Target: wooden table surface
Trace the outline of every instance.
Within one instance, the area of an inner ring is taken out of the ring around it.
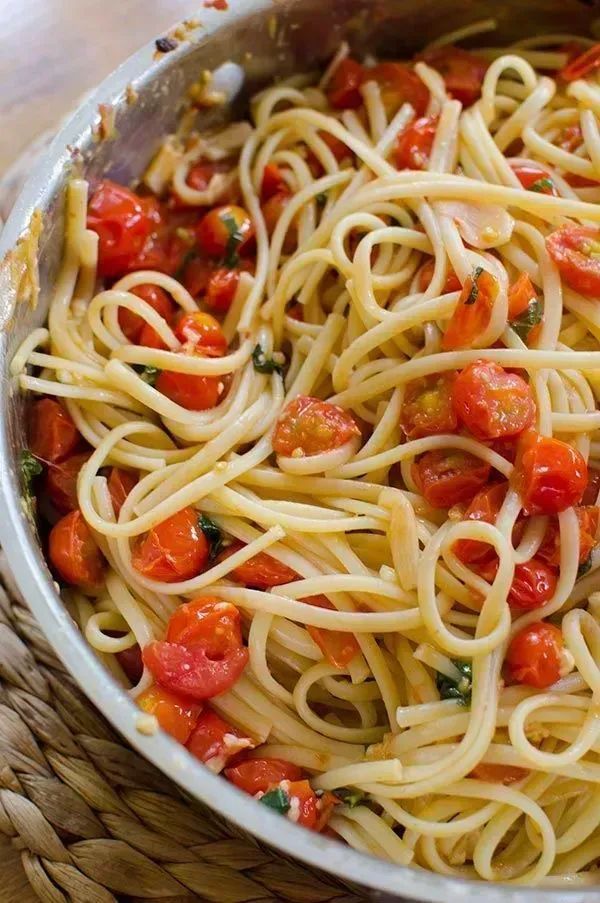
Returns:
[[[81,94],[96,84],[135,49],[153,37],[158,37],[175,21],[197,12],[202,6],[201,0],[65,0],[0,0],[0,167],[0,175],[38,134],[53,127],[76,103]],[[37,899],[30,890],[21,866],[19,855],[0,834],[0,874],[2,878],[1,901],[8,903],[34,903]]]

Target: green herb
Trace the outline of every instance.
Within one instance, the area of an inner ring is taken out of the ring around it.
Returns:
[[[283,370],[282,364],[278,363],[272,358],[267,358],[260,344],[257,344],[252,353],[252,357],[254,369],[259,373],[268,374],[275,372],[282,374]]]
[[[471,305],[475,303],[478,297],[479,293],[478,280],[483,272],[483,267],[479,266],[474,269],[472,277],[472,286],[468,296],[464,303],[467,305]]]
[[[43,471],[43,467],[40,461],[28,450],[22,450],[20,458],[20,463],[21,479],[24,507],[30,519],[34,520],[35,502],[35,496],[33,490],[33,482],[35,478],[41,475]]]
[[[260,798],[260,802],[278,812],[281,814],[286,814],[290,809],[290,800],[288,794],[280,787],[279,787],[266,793]]]
[[[353,808],[361,803],[366,797],[365,793],[355,788],[345,788],[337,788],[334,792],[337,797],[349,808]]]
[[[552,180],[548,177],[544,177],[537,180],[530,186],[529,190],[540,193],[552,193],[554,189],[554,184]]]
[[[140,372],[140,378],[150,386],[155,386],[156,381],[161,372],[158,368],[150,366],[145,366]]]
[[[536,298],[532,298],[528,305],[527,309],[517,318],[511,322],[511,326],[525,344],[532,328],[540,323],[543,317],[543,308],[541,302]]]
[[[316,203],[319,208],[323,208],[327,202],[327,195],[324,191],[315,196]]]
[[[577,572],[577,579],[578,579],[584,576],[591,570],[592,566],[592,558],[591,553],[579,566]]]
[[[219,554],[223,546],[223,539],[221,530],[214,521],[204,514],[201,514],[199,518],[199,525],[206,538],[209,543],[210,548],[209,557],[211,561]]]
[[[189,249],[184,255],[179,266],[174,274],[174,278],[179,281],[181,281],[184,275],[186,269],[189,263],[197,257],[199,256],[197,251],[194,249]]]
[[[227,243],[224,261],[225,266],[231,269],[235,267],[239,261],[239,257],[237,252],[239,247],[244,242],[244,236],[239,230],[236,222],[234,218],[230,213],[220,217],[221,221],[225,226],[229,235]]]
[[[459,660],[452,660],[452,662],[460,673],[460,677],[457,681],[437,671],[436,685],[442,699],[454,699],[458,700],[460,705],[469,706],[471,701],[472,681],[472,663]]]

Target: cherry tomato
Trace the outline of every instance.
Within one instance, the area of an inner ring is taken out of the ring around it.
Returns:
[[[174,310],[173,302],[167,293],[160,287],[150,284],[144,284],[131,289],[131,292],[145,301],[169,323],[170,323]],[[119,325],[129,342],[140,345],[140,335],[146,323],[142,317],[126,308],[120,307],[118,317]]]
[[[109,180],[103,180],[97,187],[90,198],[88,206],[87,227],[99,235],[98,256],[98,272],[101,277],[116,277],[127,271],[133,257],[141,251],[152,229],[152,220],[149,214],[148,208],[144,206],[143,199],[127,188]]]
[[[278,418],[273,437],[273,448],[278,455],[291,456],[300,449],[301,455],[309,456],[331,451],[340,447],[353,438],[361,435],[359,427],[352,416],[340,407],[313,397],[300,395],[288,403]]]
[[[224,391],[225,385],[222,377],[181,373],[170,371],[161,371],[155,384],[156,389],[175,403],[188,410],[201,411],[213,408],[218,404]]]
[[[140,645],[136,643],[128,648],[119,652],[115,653],[115,657],[127,677],[133,686],[138,685],[143,673],[143,664]]]
[[[563,81],[570,82],[589,76],[600,67],[600,44],[595,44],[573,60],[569,61],[567,65],[559,71],[558,75]]]
[[[324,142],[332,153],[338,163],[342,162],[353,157],[352,151],[348,148],[346,144],[331,133],[324,130],[319,130],[318,135]],[[325,171],[320,161],[316,155],[312,150],[308,150],[306,160],[313,174],[317,177],[322,175]],[[288,186],[284,185],[281,190],[290,192]]]
[[[469,52],[457,47],[448,45],[428,49],[419,58],[438,71],[444,79],[447,92],[454,98],[458,100],[466,107],[470,106],[480,97],[482,84],[488,67],[486,60]]]
[[[184,268],[183,266],[182,282],[184,286],[193,297],[197,298],[205,294],[211,277],[214,271],[214,264],[210,261],[198,255],[195,255],[186,261]]]
[[[234,205],[225,205],[215,208],[205,215],[198,224],[196,232],[199,245],[202,251],[211,257],[218,258],[229,256],[234,258],[246,248],[254,235],[254,227],[248,213],[241,207]]]
[[[138,481],[137,477],[130,471],[117,467],[112,467],[108,479],[108,488],[116,517],[118,518],[121,508],[127,497]]]
[[[539,514],[556,514],[580,503],[587,484],[587,466],[585,460],[578,451],[560,440],[541,436],[531,429],[523,435],[519,444],[516,464],[511,479],[513,486],[520,493],[524,513],[528,515]]]
[[[154,527],[147,533],[135,541],[132,553],[132,565],[140,573],[147,578],[164,582],[175,582],[192,578],[201,572],[208,561],[209,551],[209,544],[198,523],[198,513],[193,507],[186,507]]]
[[[139,338],[138,343],[141,346],[161,350],[169,350],[168,346],[154,328],[145,322],[142,328]]]
[[[220,772],[226,763],[242,750],[254,745],[248,738],[244,738],[239,731],[225,721],[207,707],[202,713],[187,743],[187,750],[200,761],[212,765],[214,771]]]
[[[52,529],[49,536],[49,560],[61,579],[86,591],[93,591],[101,588],[104,571],[104,559],[81,512],[77,509],[67,514],[58,521]]]
[[[161,686],[184,697],[200,702],[228,691],[240,677],[248,661],[248,650],[244,646],[230,650],[222,657],[217,660],[210,659],[205,650],[200,645],[188,648],[179,644],[158,641],[148,644],[143,651],[143,661]]]
[[[515,319],[525,312],[532,300],[536,300],[536,292],[529,276],[523,271],[514,283],[510,286],[508,294],[508,316],[509,320]]]
[[[514,636],[509,646],[506,657],[507,673],[513,681],[541,689],[551,686],[560,678],[561,658],[564,646],[561,629],[550,623],[541,621],[530,624]]]
[[[60,462],[73,453],[79,443],[80,435],[72,419],[67,411],[59,402],[49,398],[43,398],[33,404],[30,411],[29,426],[29,449],[34,456],[44,462],[52,464]]]
[[[179,606],[169,620],[166,637],[167,641],[188,647],[201,646],[210,658],[217,658],[230,650],[242,646],[241,622],[240,613],[234,605],[212,596],[205,596]]]
[[[269,163],[264,167],[261,188],[261,200],[265,202],[279,192],[287,189],[287,184],[283,176],[279,167],[273,163]]]
[[[593,506],[579,506],[574,509],[577,516],[579,525],[579,564],[585,563],[597,543],[596,537],[599,522],[600,508]],[[549,522],[542,544],[536,554],[554,567],[558,567],[560,563],[560,533],[558,522],[554,519]]]
[[[406,386],[400,418],[400,424],[407,438],[411,440],[442,433],[453,433],[457,426],[457,419],[452,401],[454,384],[458,374],[454,371],[435,373],[410,382]]]
[[[508,482],[494,484],[483,489],[474,497],[464,514],[464,519],[479,521],[491,524],[495,524],[497,516],[505,499],[508,488]],[[452,550],[463,563],[475,563],[488,559],[496,554],[489,543],[468,539],[462,539],[455,542]]]
[[[226,313],[229,309],[235,298],[239,283],[240,274],[238,269],[219,268],[214,270],[209,279],[206,291],[205,300],[206,305],[212,310],[222,313]]]
[[[356,109],[362,105],[362,96],[360,92],[360,87],[363,81],[364,69],[358,62],[350,58],[345,58],[335,70],[327,90],[327,95],[331,106],[337,109]]]
[[[304,322],[304,309],[302,304],[298,303],[293,303],[286,311],[286,315],[292,319],[298,322]]]
[[[249,759],[235,766],[225,769],[225,775],[229,781],[240,789],[253,796],[260,792],[266,792],[283,781],[297,782],[303,779],[303,772],[301,768],[284,760],[273,758]]]
[[[535,404],[530,386],[518,374],[506,372],[499,364],[481,359],[470,364],[460,372],[453,386],[452,397],[455,413],[459,420],[477,439],[486,440],[515,436],[531,425],[535,417]]]
[[[307,780],[292,782],[284,782],[282,786],[287,793],[293,806],[296,799],[299,806],[299,815],[296,823],[311,830],[316,830],[319,819],[319,801]]]
[[[596,505],[600,491],[600,470],[593,467],[588,467],[588,482],[582,500],[582,504],[585,506],[591,506]]]
[[[421,292],[425,292],[430,285],[433,275],[435,264],[434,259],[429,259],[423,266],[419,274],[419,288]],[[462,291],[462,286],[458,278],[453,270],[448,269],[445,284],[443,290],[444,294],[456,291]]]
[[[407,65],[396,62],[383,62],[372,68],[365,71],[364,81],[376,81],[380,88],[382,101],[388,117],[393,116],[404,103],[409,103],[415,111],[417,117],[423,117],[429,102],[429,91],[416,73]]]
[[[227,348],[227,340],[218,321],[212,316],[205,312],[198,311],[191,313],[185,313],[178,321],[174,331],[176,336],[182,344],[191,343],[196,347],[211,351],[210,356],[222,356]]]
[[[511,167],[522,185],[525,189],[552,196],[559,196],[558,192],[549,173],[545,170],[534,163],[511,164]]]
[[[490,321],[494,303],[499,291],[499,286],[496,278],[479,266],[474,270],[473,275],[467,278],[442,340],[442,349],[446,351],[471,347],[486,329]]]
[[[196,724],[202,710],[202,706],[180,697],[155,684],[140,694],[136,700],[139,707],[144,711],[155,716],[161,728],[183,745],[187,742]]]
[[[501,783],[507,785],[523,780],[529,775],[529,770],[518,767],[500,764],[488,763],[481,762],[467,775],[472,778],[493,783]]]
[[[193,165],[188,172],[186,179],[187,185],[198,191],[203,191],[207,189],[214,176],[219,173],[224,173],[230,171],[230,164],[226,161],[202,161]]]
[[[228,576],[235,581],[253,589],[265,590],[300,579],[299,574],[287,566],[266,553],[260,552],[247,561],[233,569]],[[243,543],[236,541],[219,555],[219,561],[223,561],[244,547]]]
[[[48,467],[46,479],[46,490],[54,507],[60,512],[65,514],[78,508],[77,487],[78,475],[84,463],[89,459],[91,452],[82,452],[68,458],[61,462]]]
[[[511,608],[523,611],[532,610],[548,602],[555,594],[558,579],[555,570],[543,561],[534,558],[529,561],[516,565],[513,579],[508,596],[508,601]]]
[[[262,211],[267,231],[270,237],[272,236],[279,220],[291,199],[291,195],[288,190],[278,192],[262,205]],[[292,253],[296,245],[297,239],[297,228],[293,220],[286,233],[283,245],[283,249],[284,253]]]
[[[464,502],[470,502],[478,491],[487,483],[490,472],[490,466],[469,453],[458,450],[444,450],[440,449],[427,452],[413,465],[412,472],[414,480],[428,503],[435,508],[448,508]]]
[[[439,120],[437,117],[423,117],[415,120],[410,124],[399,134],[395,152],[395,161],[397,169],[425,170],[428,166],[432,148],[436,133]]]
[[[342,670],[346,669],[349,663],[360,651],[360,647],[354,635],[348,632],[325,629],[307,625],[307,631],[327,660],[332,666]],[[336,610],[334,606],[325,595],[322,595],[304,597],[300,601],[313,606],[330,610]]]
[[[550,256],[556,264],[562,277],[570,287],[581,294],[597,298],[600,294],[600,230],[590,226],[566,225],[551,233],[546,239],[546,246]]]

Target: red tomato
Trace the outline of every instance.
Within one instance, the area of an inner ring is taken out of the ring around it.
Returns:
[[[511,164],[511,167],[522,185],[525,189],[552,196],[559,196],[556,187],[553,182],[549,173],[533,162],[529,163]]]
[[[558,74],[560,78],[567,82],[571,82],[589,76],[600,67],[600,44],[596,44],[568,63]]]
[[[169,295],[161,288],[152,284],[144,284],[131,289],[131,292],[139,297],[147,303],[169,323],[175,310],[174,305]],[[141,332],[147,324],[143,318],[126,308],[120,307],[118,317],[119,325],[129,342],[136,344],[145,344],[140,339]]]
[[[52,503],[57,510],[64,514],[74,510],[78,507],[77,488],[78,475],[84,463],[89,459],[91,452],[84,452],[72,456],[61,462],[48,467],[46,479],[46,489]]]
[[[198,255],[195,255],[185,263],[182,276],[182,283],[188,291],[194,298],[198,298],[206,292],[211,276],[214,271],[214,264],[206,259]]]
[[[60,462],[72,454],[79,442],[80,436],[74,422],[67,411],[59,402],[49,398],[43,398],[33,404],[30,411],[29,426],[29,449],[34,456],[44,462],[52,464]]]
[[[161,350],[169,350],[168,346],[157,332],[149,324],[145,323],[142,328],[139,338],[138,343],[141,346]]]
[[[595,505],[598,499],[600,492],[600,470],[593,467],[588,467],[588,482],[582,500],[582,504],[585,506]]]
[[[453,433],[457,426],[457,420],[452,401],[454,384],[457,377],[456,370],[434,374],[409,382],[406,386],[400,418],[400,424],[407,438],[411,440],[442,433]]]
[[[560,678],[561,656],[564,647],[561,629],[552,624],[541,621],[529,625],[514,636],[508,648],[506,659],[507,673],[513,681],[541,689],[549,687]]]
[[[284,780],[292,782],[300,781],[303,776],[302,768],[283,760],[272,758],[264,758],[262,759],[249,759],[236,766],[225,769],[225,775],[229,781],[240,789],[253,796],[260,792],[264,793]]]
[[[499,286],[496,278],[479,266],[474,271],[473,275],[467,278],[442,340],[442,350],[447,351],[471,347],[487,327],[490,321],[494,303],[499,291]]]
[[[117,467],[112,467],[108,479],[108,488],[116,517],[118,518],[121,508],[127,497],[138,481],[137,477],[130,471]]]
[[[166,638],[167,642],[176,643],[188,647],[201,646],[210,658],[217,658],[242,645],[241,620],[238,609],[232,604],[211,596],[205,596],[179,606],[169,620]]]
[[[229,163],[225,161],[202,161],[193,165],[188,172],[186,179],[186,183],[192,188],[198,191],[203,191],[207,189],[212,179],[216,174],[230,171],[231,168]]]
[[[556,514],[580,503],[587,484],[587,466],[585,460],[578,451],[560,440],[541,436],[531,429],[523,435],[519,443],[517,461],[511,478],[514,488],[520,493],[524,513],[528,515],[539,514]]]
[[[566,225],[551,233],[546,239],[546,246],[550,256],[556,264],[562,277],[569,286],[579,293],[597,298],[600,294],[600,230],[590,226]]]
[[[132,552],[132,565],[140,573],[147,578],[164,582],[175,582],[192,578],[201,572],[207,562],[209,553],[209,544],[198,523],[198,513],[193,507],[186,507],[154,527],[147,533],[136,540]]]
[[[196,701],[204,701],[227,691],[234,685],[241,675],[248,661],[248,650],[244,647],[238,647],[227,652],[221,659],[211,660],[204,649],[198,645],[190,648],[173,643],[159,641],[148,644],[143,651],[143,660],[157,682],[163,687],[186,698]]]
[[[298,303],[293,303],[286,311],[286,315],[290,317],[290,318],[299,322],[304,322],[304,309],[302,304]]]
[[[495,525],[496,518],[504,501],[508,488],[508,482],[494,484],[485,488],[474,497],[464,515],[464,519],[479,521]],[[463,563],[474,563],[487,559],[496,554],[488,543],[469,539],[462,539],[455,542],[452,550]]]
[[[331,665],[341,670],[346,669],[349,663],[360,651],[360,647],[354,635],[348,632],[325,629],[307,625],[307,630],[313,640]],[[299,601],[313,606],[330,610],[335,610],[335,606],[323,595],[305,597]]]
[[[223,205],[213,209],[202,218],[196,229],[197,239],[200,247],[209,257],[220,258],[228,255],[234,258],[245,249],[250,241],[254,236],[254,227],[248,213],[241,207],[234,205]]]
[[[222,377],[181,373],[170,371],[161,371],[155,383],[156,389],[175,403],[188,410],[197,411],[207,410],[215,407],[219,402],[223,393],[225,385]]]
[[[580,125],[577,123],[563,128],[559,135],[557,142],[558,146],[562,149],[572,153],[580,146],[583,141],[583,137]]]
[[[188,751],[203,763],[210,763],[215,766],[213,770],[220,771],[228,761],[242,750],[254,745],[248,738],[244,738],[239,731],[226,722],[210,709],[206,708],[202,713],[187,743]],[[218,760],[212,763],[211,760]]]
[[[308,779],[294,782],[284,782],[283,787],[287,792],[291,802],[294,806],[294,800],[298,800],[299,808],[299,816],[296,823],[311,830],[316,830],[319,819],[319,800],[309,784]]]
[[[535,417],[535,404],[530,386],[518,374],[506,372],[499,364],[481,359],[470,364],[460,372],[454,384],[452,398],[455,413],[459,420],[477,439],[484,440],[515,436],[531,425]]]
[[[99,235],[98,256],[98,272],[101,277],[116,277],[127,271],[134,256],[140,252],[152,229],[152,220],[141,198],[124,186],[115,183],[109,180],[103,180],[97,187],[90,198],[88,206],[87,227]]]
[[[244,563],[233,569],[228,576],[232,579],[250,588],[264,590],[300,579],[299,575],[295,571],[266,553],[260,552]],[[219,562],[224,560],[245,546],[242,542],[234,541],[219,557]]]
[[[430,285],[433,275],[435,264],[434,259],[429,259],[423,266],[419,274],[419,288],[421,292],[425,292]],[[443,290],[443,294],[462,290],[462,286],[454,271],[450,269],[447,273],[445,284]]]
[[[262,202],[266,201],[279,192],[287,189],[287,184],[283,176],[279,167],[273,163],[269,163],[264,167],[260,193]]]
[[[558,579],[555,570],[542,560],[534,558],[529,561],[516,565],[513,580],[509,591],[507,600],[512,610],[527,611],[540,607],[554,596]],[[498,561],[494,559],[486,563],[480,563],[477,568],[477,572],[489,582],[493,582],[497,572]]]
[[[331,106],[337,109],[356,109],[362,105],[362,96],[360,92],[360,87],[363,81],[364,68],[356,61],[350,58],[345,58],[335,70],[327,90],[327,95]]]
[[[267,231],[270,237],[272,236],[279,220],[290,201],[291,196],[288,190],[278,192],[262,205],[262,211]],[[292,253],[296,245],[297,239],[297,228],[293,220],[287,230],[283,245],[283,249],[284,253]]]
[[[348,148],[346,144],[331,133],[323,130],[319,130],[318,135],[324,142],[332,153],[338,163],[353,157],[352,151]],[[324,173],[324,169],[320,161],[312,150],[308,150],[306,159],[309,166],[314,175],[318,177]],[[281,190],[290,192],[288,186],[285,184]]]
[[[133,686],[138,685],[143,673],[143,664],[140,645],[136,643],[134,645],[120,652],[115,653],[115,657],[121,667]]]
[[[600,508],[593,506],[575,507],[579,525],[579,564],[585,563],[596,544],[596,537],[599,522]],[[554,567],[558,567],[560,563],[560,533],[558,522],[553,519],[548,526],[542,544],[536,554]]]
[[[206,305],[212,310],[222,313],[226,313],[229,309],[234,300],[239,283],[240,274],[238,269],[219,268],[214,270],[209,279],[206,291],[205,300]]]
[[[178,321],[174,331],[176,336],[182,344],[191,343],[196,347],[206,350],[210,349],[210,356],[222,356],[227,348],[227,340],[218,321],[212,316],[205,312],[197,311],[192,313],[185,313]]]
[[[440,450],[427,451],[413,466],[412,473],[416,484],[428,503],[434,508],[449,508],[457,504],[471,501],[478,491],[487,483],[490,472],[490,466],[469,453],[458,450]]]
[[[340,407],[313,397],[300,395],[287,404],[279,416],[273,436],[273,448],[278,455],[291,456],[299,449],[302,455],[309,456],[331,451],[340,447],[354,437],[360,436],[360,429],[352,416]]]
[[[365,71],[364,81],[374,80],[379,84],[382,100],[388,117],[394,115],[404,103],[410,103],[418,117],[424,116],[429,100],[429,91],[416,73],[407,65],[396,62],[383,62],[372,68]]]
[[[428,166],[434,139],[436,134],[439,118],[440,117],[423,117],[415,120],[404,129],[398,136],[395,154],[395,162],[398,169],[424,170]]]
[[[193,730],[202,710],[202,706],[180,697],[155,684],[140,694],[136,700],[139,707],[144,711],[155,716],[161,728],[168,733],[181,744],[185,744]]]
[[[447,45],[428,49],[420,56],[428,65],[440,72],[444,79],[447,92],[454,98],[458,100],[466,107],[471,106],[480,96],[482,84],[489,64],[482,58],[460,48]]]
[[[51,530],[49,537],[49,560],[61,579],[84,590],[94,591],[102,586],[104,571],[104,559],[81,512],[77,509],[62,517]]]
[[[536,299],[536,292],[529,276],[523,271],[519,276],[515,283],[510,286],[508,294],[508,320],[514,320],[526,311],[531,301]]]
[[[470,773],[468,777],[492,783],[500,783],[508,785],[524,779],[529,775],[529,770],[518,767],[506,765],[480,762]]]

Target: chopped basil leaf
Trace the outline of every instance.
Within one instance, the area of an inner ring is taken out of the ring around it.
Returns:
[[[327,195],[324,191],[315,196],[316,203],[319,208],[323,208],[327,202]]]
[[[474,269],[472,276],[472,286],[468,296],[464,303],[467,305],[475,304],[479,294],[478,280],[483,272],[483,267],[479,266]]]
[[[355,788],[345,788],[337,788],[334,792],[337,797],[349,808],[353,808],[361,803],[367,796],[361,791]]]
[[[532,298],[526,310],[516,319],[512,321],[510,325],[525,344],[532,328],[540,323],[543,317],[543,310],[541,302],[536,298]]]
[[[223,546],[223,541],[222,532],[215,522],[211,520],[208,516],[201,514],[199,518],[199,525],[207,540],[210,546],[209,559],[212,560],[217,557]]]
[[[266,793],[260,798],[260,802],[269,807],[282,814],[286,814],[289,810],[291,805],[289,797],[283,788],[279,787]]]
[[[459,671],[461,676],[457,681],[437,671],[436,680],[436,685],[442,699],[457,699],[460,705],[469,706],[471,701],[472,681],[472,663],[459,660],[453,660],[453,664]]]
[[[592,558],[591,553],[579,566],[577,572],[577,579],[578,579],[584,576],[591,570],[592,566]]]
[[[28,515],[32,520],[34,517],[34,503],[33,482],[43,471],[43,467],[41,463],[28,449],[21,451],[20,460],[20,465],[23,500],[24,506]]]
[[[259,373],[268,374],[275,372],[282,374],[283,370],[283,365],[277,362],[272,358],[267,358],[260,344],[257,344],[252,353],[252,357],[254,369]]]
[[[229,236],[226,248],[224,263],[226,267],[231,269],[235,267],[239,260],[237,250],[244,240],[244,236],[238,229],[236,221],[229,213],[220,217],[221,221],[225,226],[228,232]]]
[[[550,178],[544,177],[536,181],[531,185],[529,190],[540,193],[552,192],[554,188],[554,184]]]
[[[155,386],[156,381],[161,372],[158,368],[149,366],[145,366],[139,372],[140,378],[145,382],[151,386]]]

